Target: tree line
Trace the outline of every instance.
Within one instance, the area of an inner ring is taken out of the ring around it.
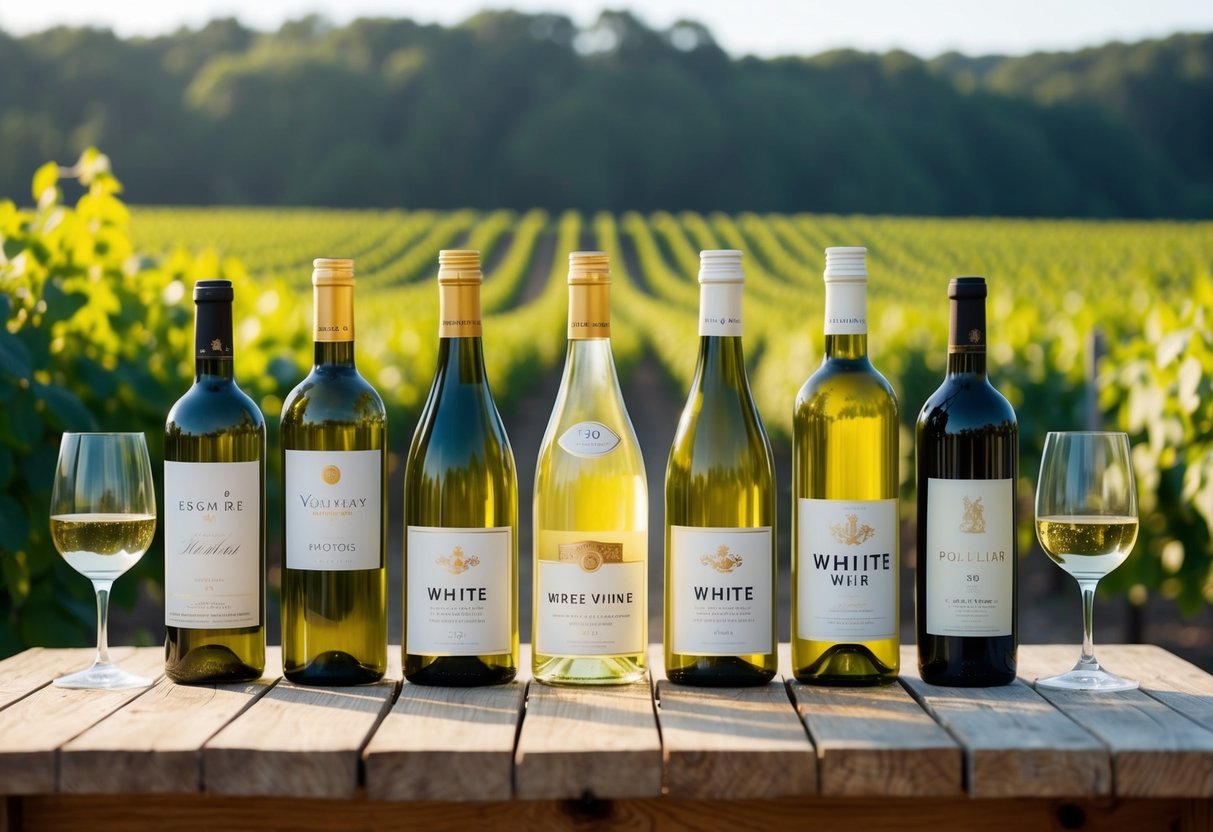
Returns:
[[[0,33],[0,193],[25,198],[29,173],[46,159],[73,160],[86,145],[103,147],[123,172],[129,200],[136,203],[363,206],[800,211],[909,214],[1122,217],[1207,217],[1213,215],[1213,34],[1177,35],[1163,40],[1019,57],[945,55],[929,61],[904,53],[831,52],[811,57],[731,58],[703,26],[686,20],[657,31],[626,12],[606,12],[585,29],[558,15],[484,11],[455,27],[424,25],[405,19],[361,19],[340,27],[312,17],[287,22],[274,32],[256,32],[229,18],[154,38],[120,38],[106,29],[60,27],[16,38]]]

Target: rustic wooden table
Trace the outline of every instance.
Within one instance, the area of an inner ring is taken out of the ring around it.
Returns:
[[[52,677],[88,663],[92,651],[33,649],[0,663],[0,796],[0,832],[20,830],[232,829],[432,829],[486,825],[494,829],[587,828],[617,824],[633,828],[819,828],[1009,829],[1207,829],[1213,827],[1213,677],[1155,646],[1102,646],[1099,655],[1114,670],[1142,680],[1142,690],[1115,694],[1037,693],[1028,681],[1071,665],[1076,647],[1022,646],[1020,681],[1004,688],[969,690],[929,687],[916,676],[913,647],[904,650],[902,684],[874,689],[823,689],[778,680],[763,688],[708,690],[671,686],[656,666],[657,683],[610,689],[558,689],[520,681],[498,688],[442,689],[401,683],[398,666],[389,681],[361,688],[321,689],[296,686],[271,675],[253,684],[212,687],[180,687],[161,679],[151,689],[121,692],[65,690],[49,685]],[[160,648],[118,648],[114,657],[130,670],[155,676],[163,666]]]

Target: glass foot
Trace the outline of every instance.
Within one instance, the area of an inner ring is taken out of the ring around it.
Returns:
[[[111,663],[102,663],[98,662],[83,670],[55,678],[53,684],[59,687],[74,689],[96,689],[117,690],[150,687],[153,683],[153,679],[130,673]]]
[[[1104,670],[1095,662],[1084,664],[1080,662],[1075,668],[1063,674],[1037,679],[1035,683],[1036,687],[1057,690],[1071,690],[1108,692],[1139,689],[1139,681],[1119,677]]]

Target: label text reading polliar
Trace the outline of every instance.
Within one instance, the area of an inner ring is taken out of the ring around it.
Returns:
[[[967,551],[963,552],[940,550],[938,560],[952,562],[963,562],[976,563],[1005,562],[1007,556],[1005,551]]]

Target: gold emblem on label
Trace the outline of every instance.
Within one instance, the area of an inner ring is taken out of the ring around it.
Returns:
[[[340,469],[334,465],[328,465],[323,468],[321,472],[321,476],[324,482],[330,485],[335,485],[340,481],[341,475]]]
[[[203,522],[209,524],[214,522],[216,518],[215,514],[211,513],[208,513],[202,516]]]
[[[560,544],[558,548],[558,557],[561,562],[576,563],[586,572],[595,572],[606,563],[623,563],[623,544],[597,541],[582,541],[577,543],[565,544]]]
[[[700,559],[701,564],[721,573],[730,573],[743,564],[742,556],[731,551],[727,545],[720,545],[715,553],[702,555]]]
[[[222,351],[222,342],[218,339],[213,339],[210,344],[212,351]]]
[[[960,528],[961,533],[980,534],[986,532],[986,523],[984,517],[984,509],[981,496],[975,499],[964,497],[963,501],[964,507],[963,518]]]
[[[968,335],[968,339],[971,343],[975,344],[981,342],[981,331],[975,328],[969,331]]]
[[[830,531],[835,540],[844,545],[858,545],[873,537],[877,531],[868,524],[859,524],[857,515],[853,514],[845,515],[847,524],[835,524],[830,527]]]
[[[437,557],[435,563],[449,573],[453,575],[461,574],[477,566],[481,562],[476,555],[465,556],[462,547],[456,546],[450,554]]]

